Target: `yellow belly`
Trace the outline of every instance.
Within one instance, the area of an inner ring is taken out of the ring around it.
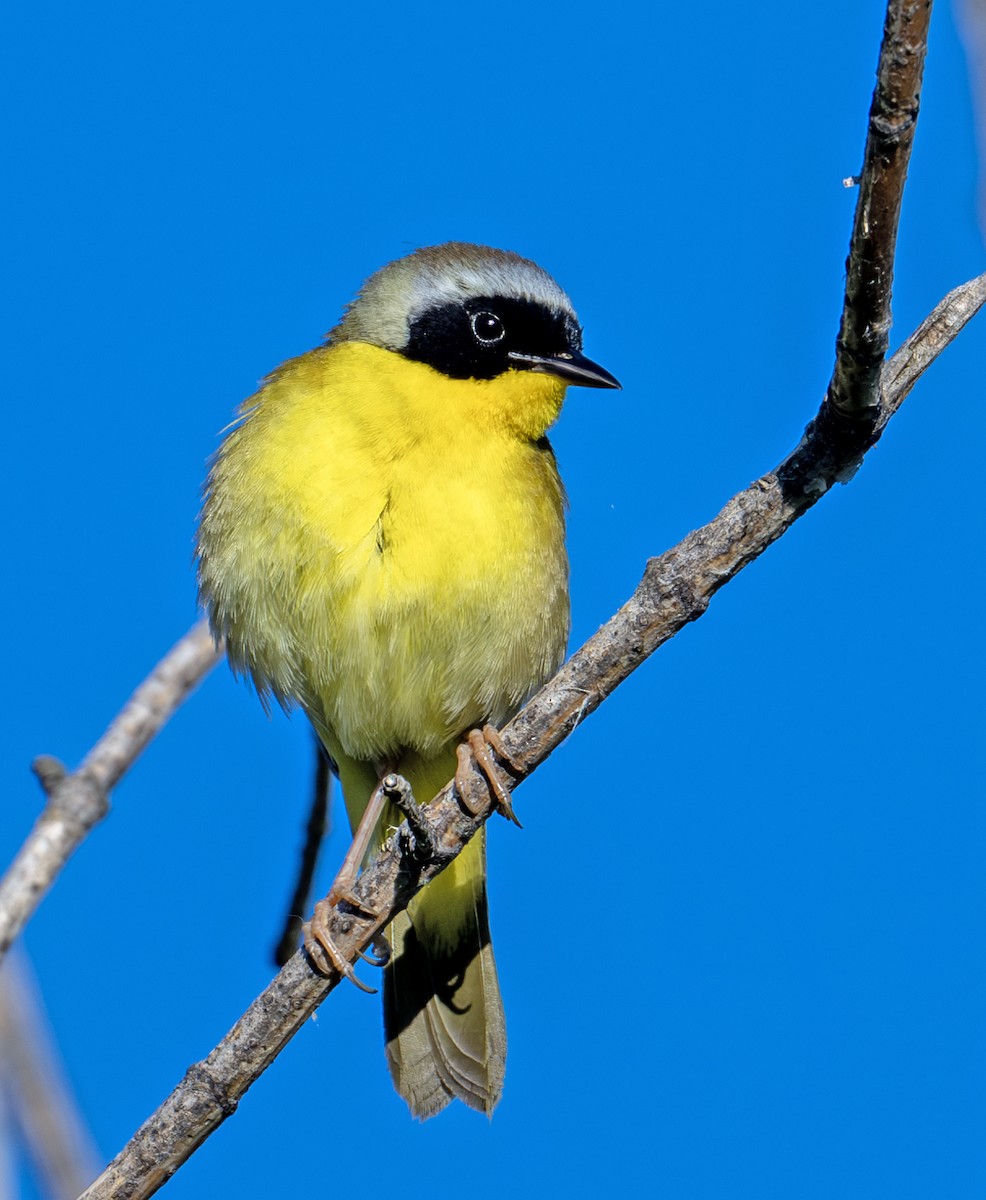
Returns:
[[[550,377],[512,371],[492,381],[450,380],[427,367],[374,347],[350,343],[310,353],[280,369],[251,403],[250,415],[228,438],[212,471],[200,535],[201,579],[218,627],[226,634],[231,660],[254,676],[259,688],[302,704],[315,723],[349,758],[366,763],[384,761],[407,749],[428,758],[438,753],[465,730],[484,721],[502,722],[561,661],[568,634],[567,564],[563,543],[563,494],[551,451],[541,436],[559,409],[565,387]]]

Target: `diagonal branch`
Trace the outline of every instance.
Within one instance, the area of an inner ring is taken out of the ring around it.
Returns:
[[[825,404],[807,429],[799,446],[775,469],[733,497],[715,519],[648,564],[643,579],[627,603],[562,668],[503,731],[503,741],[513,757],[530,772],[652,652],[705,612],[713,595],[778,538],[831,488],[832,484],[852,477],[862,455],[880,436],[920,375],[986,302],[985,274],[950,292],[884,367],[874,430],[862,446],[827,416]]]
[[[34,769],[49,799],[43,812],[0,883],[0,959],[29,920],[72,853],[109,810],[108,794],[199,681],[222,658],[204,621],[193,627],[172,649],[143,682],[77,770],[69,774],[58,760],[46,755],[35,760]]]
[[[781,465],[732,498],[715,519],[651,562],[633,596],[561,669],[502,731],[504,745],[518,766],[511,788],[532,772],[648,655],[707,609],[711,596],[788,529],[840,478],[853,472],[866,447],[840,433],[832,440],[833,422],[823,419],[824,406],[798,447]],[[301,951],[292,958],[207,1058],[191,1067],[179,1085],[84,1194],[81,1200],[135,1200],[152,1195],[236,1108],[241,1097],[341,980],[339,975],[319,976]],[[351,962],[429,880],[439,873],[490,815],[489,791],[475,775],[462,805],[449,784],[426,809],[437,854],[421,866],[400,851],[410,833],[404,825],[359,880],[356,890],[362,905],[380,916],[334,912],[330,926],[334,944]],[[868,435],[872,445],[928,365],[986,302],[986,274],[950,293],[884,368],[875,433]]]

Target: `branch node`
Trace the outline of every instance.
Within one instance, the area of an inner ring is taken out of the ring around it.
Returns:
[[[190,1106],[194,1106],[200,1096],[199,1103],[205,1102],[207,1108],[209,1100],[220,1110],[224,1119],[232,1115],[238,1107],[238,1100],[231,1096],[228,1089],[221,1084],[214,1074],[203,1062],[193,1064],[186,1072],[185,1081],[188,1085]]]
[[[107,791],[83,769],[67,776],[59,782],[50,795],[49,807],[64,820],[76,826],[83,835],[106,817],[110,810]]]
[[[871,128],[878,133],[883,140],[894,144],[899,142],[914,129],[918,117],[917,106],[893,117],[880,113],[875,113],[871,116],[870,123]]]
[[[67,777],[67,770],[63,763],[55,757],[50,755],[39,755],[32,762],[31,769],[39,781],[45,793],[50,797],[55,789]]]

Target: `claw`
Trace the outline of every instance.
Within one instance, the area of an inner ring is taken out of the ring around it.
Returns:
[[[317,970],[324,974],[328,974],[334,971],[350,980],[362,991],[372,994],[378,990],[363,983],[356,975],[352,965],[340,954],[331,937],[328,927],[329,916],[333,910],[333,906],[327,898],[316,903],[311,921],[304,926],[304,943],[307,954]]]
[[[467,809],[475,814],[479,810],[473,808],[465,798],[466,794],[464,785],[474,763],[484,776],[490,789],[495,806],[506,818],[522,828],[513,808],[509,792],[503,785],[499,777],[497,765],[492,756],[491,750],[512,769],[519,771],[519,766],[507,751],[497,730],[487,723],[482,730],[474,729],[468,733],[465,744],[459,744],[456,749],[457,765],[455,776],[456,788]]]
[[[392,954],[389,944],[383,934],[379,934],[373,943],[374,955],[364,951],[359,952],[361,958],[370,965],[381,968],[387,965],[390,961]]]

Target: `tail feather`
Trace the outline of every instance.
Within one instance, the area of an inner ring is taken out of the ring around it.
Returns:
[[[418,1119],[431,1117],[456,1097],[474,1109],[490,1114],[501,1096],[505,1064],[506,1042],[504,1015],[490,939],[485,881],[485,831],[481,830],[458,858],[388,927],[393,956],[384,977],[384,1018],[388,1063],[397,1089]]]

